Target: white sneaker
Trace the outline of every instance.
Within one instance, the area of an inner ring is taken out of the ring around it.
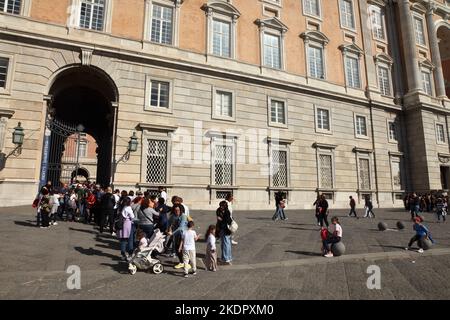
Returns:
[[[53,223],[54,227],[55,226],[59,224],[56,222]]]
[[[421,247],[418,251],[418,253],[423,253],[424,251]]]
[[[114,232],[113,231],[112,236],[116,236],[116,233]]]
[[[409,247],[405,247],[405,251],[406,249],[407,251],[411,249]]]
[[[231,241],[233,245],[237,245],[239,243],[233,240]]]
[[[332,253],[328,253],[330,254],[326,254],[325,257],[329,258],[334,256],[333,255]]]

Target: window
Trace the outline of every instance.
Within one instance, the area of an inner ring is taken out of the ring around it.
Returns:
[[[213,54],[225,57],[231,57],[230,44],[231,33],[230,23],[225,22],[218,20],[213,20]]]
[[[173,8],[159,5],[153,4],[152,18],[151,23],[151,41],[154,42],[164,44],[172,44],[173,26]]]
[[[362,190],[369,190],[371,189],[370,168],[370,163],[369,159],[364,158],[360,158],[359,161],[359,188]]]
[[[391,96],[390,72],[389,68],[388,68],[384,66],[378,66],[378,78],[379,86],[381,94],[387,96]]]
[[[319,17],[321,16],[320,7],[320,0],[303,0],[303,4],[304,12],[306,15],[310,15],[312,16]]]
[[[157,183],[162,184],[167,183],[167,161],[168,141],[160,140],[148,139],[147,162],[146,183]]]
[[[394,190],[401,190],[402,188],[401,169],[400,163],[400,159],[399,158],[395,158],[391,160],[392,179],[393,187]]]
[[[87,157],[87,141],[85,140],[81,140],[79,146],[79,156],[80,158],[84,158]]]
[[[431,96],[432,94],[432,87],[431,72],[429,71],[424,71],[424,69],[421,73],[422,77],[422,83],[423,89],[425,93]]]
[[[214,185],[229,186],[233,185],[233,147],[229,145],[225,145],[217,144],[215,147],[214,172]]]
[[[360,136],[367,137],[367,132],[366,117],[364,116],[355,115],[355,124],[356,132],[356,136]]]
[[[393,142],[397,142],[398,141],[396,125],[394,121],[388,121],[388,140]]]
[[[372,25],[372,30],[374,38],[380,40],[385,40],[385,16],[383,10],[379,7],[375,6],[371,6],[370,9],[370,13]]]
[[[105,0],[81,0],[80,17],[80,27],[93,30],[102,31],[104,26],[105,2]]]
[[[0,12],[2,12],[14,14],[20,14],[21,10],[21,0],[0,0]]]
[[[308,56],[309,76],[310,76],[314,78],[324,79],[324,67],[323,52],[323,48],[312,46],[308,46]]]
[[[6,89],[7,85],[8,72],[9,64],[10,60],[8,58],[0,57],[0,89]]]
[[[221,91],[217,90],[219,91],[216,91],[215,100],[215,115],[221,117],[233,117],[233,97],[231,92],[227,92]]]
[[[286,105],[285,101],[276,100],[271,98],[269,99],[270,109],[270,123],[273,124],[277,124],[286,125],[287,123],[286,118],[287,120],[286,113]]]
[[[353,7],[353,1],[351,0],[340,0],[340,11],[341,23],[342,27],[351,29],[355,29],[355,23]]]
[[[277,69],[281,69],[281,58],[280,41],[280,37],[272,34],[264,33],[264,66]]]
[[[271,164],[271,168],[272,186],[275,187],[288,187],[288,173],[287,160],[288,152],[285,150],[272,150]]]
[[[319,157],[319,168],[320,188],[326,188],[330,189],[333,188],[333,173],[332,160],[332,156],[330,155],[324,154],[320,154]]]
[[[320,108],[317,108],[316,113],[316,123],[317,129],[328,131],[332,130],[331,129],[330,122],[330,114],[329,110]]]
[[[360,78],[360,74],[359,59],[355,57],[350,56],[346,56],[345,59],[345,68],[346,80],[347,86],[355,88],[359,88],[361,87]]]
[[[426,46],[425,37],[423,19],[420,17],[416,16],[415,15],[413,19],[414,21],[414,25],[416,37],[416,43],[423,46]]]
[[[150,105],[153,107],[169,108],[169,98],[170,84],[167,82],[157,81],[153,81],[152,79],[151,84],[151,98]]]
[[[445,136],[445,132],[444,125],[442,124],[436,124],[436,128],[437,142],[440,143],[445,143],[446,141]]]

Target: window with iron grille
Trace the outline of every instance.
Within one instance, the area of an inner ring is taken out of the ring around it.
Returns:
[[[233,116],[232,112],[233,108],[232,103],[232,93],[230,92],[221,91],[217,90],[216,92],[215,103],[215,116],[231,117]]]
[[[81,0],[80,27],[93,30],[101,31],[103,30],[105,10],[105,0]]]
[[[355,29],[355,22],[353,8],[353,1],[351,0],[340,0],[340,10],[341,22],[342,26],[347,28],[354,29]]]
[[[8,73],[9,59],[7,58],[0,57],[0,87],[1,89],[5,89],[6,88],[7,80]]]
[[[228,145],[216,145],[215,148],[214,171],[214,181],[215,185],[229,186],[233,185],[233,147]]]
[[[271,109],[270,107],[271,113],[271,121],[272,123],[281,124],[286,124],[286,107],[284,101],[280,101],[271,99],[270,101]]]
[[[231,31],[230,23],[219,20],[213,20],[213,54],[224,57],[230,57],[231,55],[230,47]]]
[[[359,172],[360,186],[359,186],[361,190],[369,190],[371,189],[370,168],[370,164],[369,159],[359,159]]]
[[[158,183],[162,184],[167,183],[167,166],[168,142],[164,140],[158,140],[148,139],[147,163],[146,182],[149,183]]]
[[[444,125],[440,124],[436,124],[437,137],[437,141],[441,143],[445,143],[446,139],[445,138],[445,134]]]
[[[313,16],[320,17],[320,0],[303,0],[304,11],[305,13]]]
[[[281,67],[281,54],[280,41],[280,37],[272,34],[264,33],[263,40],[264,38],[264,65],[271,68],[280,69]]]
[[[417,44],[425,46],[426,45],[425,38],[424,28],[423,19],[419,17],[415,16],[413,20],[414,20],[414,25],[416,37],[416,42]]]
[[[315,78],[324,79],[324,73],[323,48],[319,47],[312,46],[308,46],[308,56],[309,74],[310,76]]]
[[[329,110],[325,109],[317,108],[317,128],[321,130],[330,130],[330,123]]]
[[[392,174],[393,184],[394,190],[400,190],[402,189],[401,180],[401,172],[400,161],[396,160],[392,161],[391,162]]]
[[[387,67],[379,66],[378,69],[378,78],[380,91],[382,95],[389,96],[391,95],[390,80],[390,72],[388,68]]]
[[[232,191],[228,190],[222,191],[224,190],[217,190],[216,193],[216,199],[226,199],[228,195],[232,194]]]
[[[389,128],[388,127],[389,133],[389,140],[396,141],[398,141],[396,127],[395,122],[391,121],[388,122]]]
[[[362,136],[367,136],[367,132],[366,117],[357,115],[355,118],[356,132],[357,135]]]
[[[359,88],[361,87],[360,80],[360,76],[359,59],[354,57],[346,56],[345,59],[346,74],[347,82],[348,87]]]
[[[155,4],[153,4],[153,8],[151,26],[151,41],[154,42],[164,44],[172,44],[173,24],[173,8],[168,7]]]
[[[152,80],[151,83],[151,97],[150,106],[155,107],[168,108],[169,106],[170,82],[156,81]]]
[[[319,165],[320,169],[319,176],[320,174],[320,187],[323,188],[333,188],[333,174],[332,157],[331,155],[321,154],[319,156],[319,161],[320,161]]]
[[[422,78],[422,83],[423,89],[425,93],[431,96],[432,94],[432,88],[431,77],[431,73],[427,71],[423,71],[421,72]]]
[[[0,12],[2,12],[14,14],[20,14],[21,8],[21,0],[0,0]]]
[[[272,187],[288,187],[288,178],[287,159],[287,155],[288,155],[287,151],[281,150],[272,150],[271,172],[272,180]]]
[[[385,35],[384,24],[385,18],[383,10],[379,7],[375,6],[371,6],[370,12],[372,25],[372,29],[373,35],[376,39],[383,40],[385,39]]]

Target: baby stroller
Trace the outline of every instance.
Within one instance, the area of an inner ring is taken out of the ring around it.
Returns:
[[[159,229],[155,229],[153,234],[149,241],[149,245],[142,250],[137,249],[133,254],[129,261],[128,269],[131,275],[134,275],[138,269],[147,271],[151,269],[153,273],[158,274],[162,273],[164,269],[163,266],[159,260],[155,258],[155,254],[160,253],[164,250],[164,246],[165,236]]]

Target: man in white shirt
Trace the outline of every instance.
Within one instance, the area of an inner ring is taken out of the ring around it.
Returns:
[[[225,200],[226,201],[228,205],[228,209],[230,213],[230,217],[233,218],[233,213],[232,202],[234,201],[234,197],[233,197],[232,193],[228,193]],[[237,245],[238,243],[238,242],[233,240],[233,236],[235,235],[232,235],[232,239],[231,242],[233,245]]]
[[[160,195],[159,197],[164,199],[165,203],[167,203],[167,198],[168,196],[166,192],[164,187],[159,187],[159,191]]]

